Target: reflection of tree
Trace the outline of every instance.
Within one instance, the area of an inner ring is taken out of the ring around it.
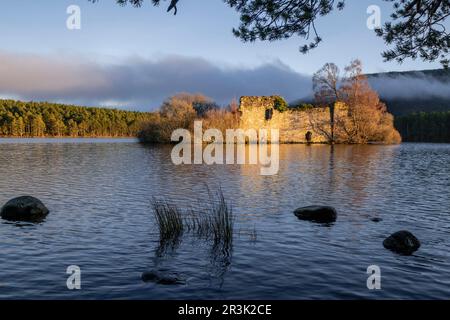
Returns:
[[[347,146],[339,145],[334,147],[332,153],[330,150],[330,184],[332,192],[346,193],[344,196],[348,198],[348,203],[355,207],[362,205],[365,201],[373,196],[372,191],[367,188],[373,185],[380,175],[378,171],[385,164],[389,162],[389,158],[392,154],[384,151],[389,151],[388,147],[371,145],[355,145]]]

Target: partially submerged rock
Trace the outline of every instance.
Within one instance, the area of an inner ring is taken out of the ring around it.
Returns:
[[[141,277],[144,282],[151,282],[164,285],[177,285],[184,284],[186,283],[185,279],[181,278],[178,274],[174,273],[168,273],[160,271],[150,271],[142,273]]]
[[[371,218],[371,221],[374,222],[379,222],[383,221],[383,219],[378,217],[375,217]]]
[[[15,198],[7,202],[2,208],[0,212],[0,217],[6,220],[19,221],[36,222],[42,220],[48,215],[49,211],[45,206],[39,199],[29,196],[20,196],[22,197]]]
[[[336,221],[337,217],[337,213],[334,207],[326,206],[308,206],[306,207],[299,208],[294,211],[294,214],[301,220],[305,220],[322,223],[328,223]]]
[[[385,248],[404,255],[410,255],[414,252],[420,248],[420,242],[411,232],[403,230],[404,231],[399,231],[394,233],[384,240],[383,244]]]

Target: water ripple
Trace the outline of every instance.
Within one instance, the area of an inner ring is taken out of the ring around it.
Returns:
[[[448,254],[450,222],[450,146],[434,144],[405,144],[398,146],[336,146],[333,151],[327,146],[280,146],[280,173],[275,176],[259,176],[259,167],[249,165],[201,166],[173,166],[170,160],[170,147],[143,147],[132,140],[0,140],[0,204],[21,194],[30,194],[40,198],[52,211],[45,221],[39,224],[15,223],[0,221],[0,298],[65,298],[88,299],[92,298],[177,299],[300,299],[409,298],[450,298],[450,258]],[[237,219],[232,258],[224,259],[213,255],[209,244],[186,236],[179,245],[161,256],[155,254],[159,244],[158,234],[150,207],[152,196],[168,198],[185,207],[192,206],[205,197],[205,184],[212,189],[220,186],[232,204]],[[390,234],[401,229],[409,229],[422,241],[422,248],[407,258],[383,249],[382,240]],[[295,208],[313,204],[335,205],[339,213],[337,223],[325,226],[298,220],[292,213]],[[184,275],[188,280],[184,286],[165,286],[141,282],[140,273],[156,268],[164,268]],[[75,264],[82,268],[82,290],[74,292],[66,289],[66,267]],[[367,267],[373,264],[380,265],[382,272],[382,290],[374,292],[366,289]],[[383,218],[379,223],[371,222],[372,217]]]

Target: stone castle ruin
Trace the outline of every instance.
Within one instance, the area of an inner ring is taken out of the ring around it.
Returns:
[[[289,108],[285,111],[281,112],[276,109],[276,96],[245,96],[240,98],[240,128],[244,130],[253,129],[255,130],[264,129],[268,130],[273,129],[279,129],[280,143],[324,143],[328,142],[326,136],[322,134],[314,124],[320,122],[327,126],[330,122],[330,113],[328,108],[316,108],[308,110],[296,109]]]

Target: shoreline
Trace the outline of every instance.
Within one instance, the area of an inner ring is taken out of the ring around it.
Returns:
[[[162,145],[166,145],[173,146],[179,143],[174,142],[172,143],[150,143],[142,141],[136,136],[103,136],[81,137],[62,136],[58,137],[53,136],[37,137],[27,137],[5,136],[0,136],[0,141],[5,140],[10,140],[14,139],[21,140],[73,140],[77,139],[82,140],[94,139],[99,140],[106,140],[110,139],[119,140],[123,140],[132,139],[143,145],[150,146]],[[377,145],[392,146],[399,145],[407,143],[424,144],[449,144],[450,142],[444,142],[422,141],[403,141],[400,143],[393,144],[377,143],[357,144],[339,143],[335,143],[334,146],[345,145],[349,146],[362,145]],[[297,142],[282,142],[277,145],[297,145],[320,146],[330,145],[332,144],[320,142],[313,143]],[[202,144],[208,145],[208,143],[204,143]],[[249,143],[244,143],[247,145]],[[235,145],[238,143],[234,143]]]
[[[6,136],[0,136],[0,140],[3,139],[54,139],[103,139],[137,139],[137,137],[133,136],[119,136],[121,137],[115,136],[102,136],[82,137],[62,136],[54,136],[34,137],[26,137]]]

